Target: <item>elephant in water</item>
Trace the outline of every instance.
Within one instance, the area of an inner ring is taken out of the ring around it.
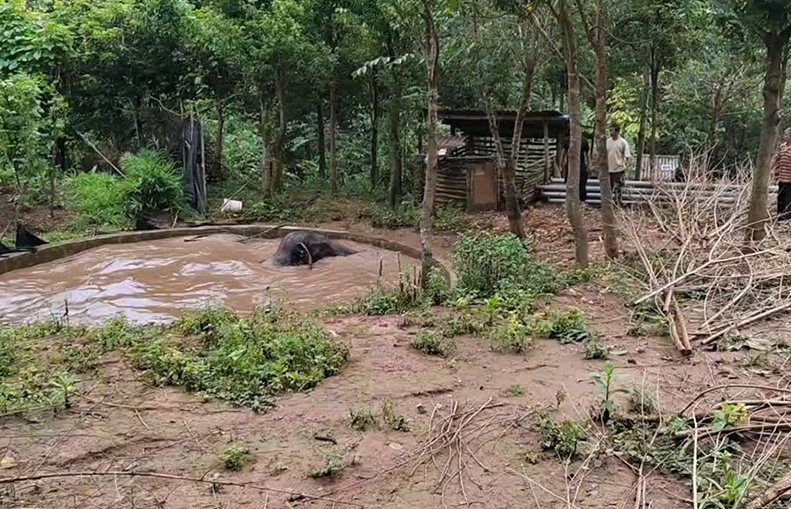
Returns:
[[[312,267],[313,263],[324,258],[338,256],[347,256],[357,253],[353,250],[333,241],[320,234],[307,232],[293,232],[286,235],[282,240],[277,251],[270,260],[275,266],[287,266],[308,265]]]

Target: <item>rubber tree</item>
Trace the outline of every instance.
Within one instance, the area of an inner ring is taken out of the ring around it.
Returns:
[[[606,144],[607,140],[607,110],[608,88],[608,73],[609,65],[608,60],[607,37],[609,24],[606,1],[598,0],[587,2],[580,0],[575,0],[581,23],[590,45],[595,55],[595,79],[594,84],[596,145],[595,150],[596,156],[595,165],[599,175],[601,195],[602,219],[605,252],[609,259],[617,258],[618,253],[617,226],[608,169],[607,152]]]
[[[516,184],[517,163],[523,142],[524,118],[530,107],[537,75],[546,59],[543,39],[533,27],[527,17],[518,10],[514,12],[505,11],[485,0],[476,0],[472,5],[472,19],[468,20],[467,30],[451,41],[456,47],[449,49],[449,53],[467,55],[469,71],[464,73],[474,76],[478,106],[486,111],[490,131],[493,141],[498,172],[503,179],[506,210],[510,232],[520,238],[525,238],[519,191]],[[501,135],[502,126],[499,111],[508,109],[516,111],[510,142],[507,149]],[[464,53],[464,47],[474,40],[473,50]]]
[[[791,5],[785,0],[749,0],[736,3],[733,11],[734,19],[759,38],[765,50],[765,67],[763,91],[763,119],[759,147],[754,170],[752,190],[747,220],[748,227],[747,238],[749,242],[763,239],[766,235],[766,227],[769,218],[767,209],[768,195],[768,187],[771,175],[773,157],[778,141],[778,128],[781,120],[782,102],[782,91],[786,85],[784,69],[791,32]]]
[[[578,49],[577,38],[569,0],[558,0],[553,10],[557,19],[562,35],[562,43],[565,59],[568,78],[568,99],[570,122],[570,129],[566,191],[566,206],[567,216],[572,228],[575,245],[575,261],[577,266],[584,269],[589,265],[588,248],[588,238],[582,215],[579,194],[580,169],[581,133],[581,113],[580,80],[578,65]]]
[[[421,207],[421,216],[420,221],[422,280],[424,287],[428,282],[428,276],[434,264],[432,223],[438,170],[438,148],[437,144],[438,132],[440,41],[437,14],[436,0],[421,0],[422,8],[422,15],[425,27],[425,46],[424,50],[427,76],[427,150],[424,192]]]

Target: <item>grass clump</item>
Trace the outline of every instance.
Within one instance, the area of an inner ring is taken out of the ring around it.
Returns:
[[[635,385],[629,392],[628,399],[628,407],[631,412],[642,415],[651,415],[655,413],[659,407],[655,396],[649,392],[642,386]]]
[[[421,284],[418,273],[413,267],[408,267],[401,272],[398,284],[391,289],[387,289],[381,286],[375,286],[367,296],[360,299],[351,306],[350,311],[361,313],[371,316],[380,316],[392,314],[400,314],[416,308],[424,308],[444,302],[448,298],[449,292],[444,276],[438,271],[431,271],[425,289]]]
[[[533,423],[533,427],[539,434],[541,441],[541,445],[544,450],[552,450],[556,452],[560,458],[566,461],[571,461],[577,457],[578,447],[581,440],[582,431],[580,425],[573,421],[565,420],[559,423],[545,412],[538,415]]]
[[[545,313],[539,313],[532,316],[530,320],[530,327],[532,332],[536,337],[544,339],[557,339],[563,344],[581,342],[588,339],[589,335],[585,328],[585,322],[583,312],[574,309],[564,312],[551,310]]]
[[[154,214],[161,212],[168,212],[173,213],[185,207],[185,200],[182,179],[173,162],[167,155],[153,150],[143,149],[135,154],[127,154],[120,160],[120,166],[126,177],[121,182],[121,189],[125,206],[126,216],[134,220],[150,218]]]
[[[472,311],[462,311],[453,314],[443,320],[440,326],[440,334],[446,338],[454,338],[458,336],[469,334],[476,334],[481,332],[485,329],[485,325]]]
[[[0,328],[0,413],[26,411],[39,408],[52,409],[66,408],[79,388],[77,375],[97,368],[102,356],[108,352],[120,350],[129,355],[134,365],[157,383],[169,383],[260,411],[268,407],[278,393],[308,389],[342,369],[349,357],[348,347],[332,338],[326,330],[303,316],[277,309],[256,313],[250,318],[241,318],[224,309],[209,308],[186,316],[170,326],[133,326],[122,317],[113,318],[102,327],[94,328],[71,326],[66,323],[53,321],[13,328]]]
[[[393,403],[389,398],[385,398],[382,404],[381,410],[383,422],[388,429],[401,432],[409,432],[410,428],[409,423],[405,416],[398,414]]]
[[[626,332],[632,336],[638,337],[657,336],[661,336],[665,337],[670,335],[670,331],[668,319],[660,310],[654,302],[646,301],[635,309],[632,315],[630,329]]]
[[[362,408],[364,409],[350,410],[350,419],[349,426],[353,429],[359,431],[366,431],[370,429],[378,427],[378,421],[373,411],[369,408]]]
[[[310,478],[319,479],[327,478],[335,480],[341,477],[345,468],[342,458],[335,455],[329,455],[324,458],[324,465],[310,473]]]
[[[246,464],[252,461],[253,458],[248,449],[236,444],[231,444],[220,456],[226,470],[235,471],[241,471]]]
[[[511,396],[515,397],[524,395],[526,392],[525,388],[519,384],[514,384],[510,385],[507,391],[508,395]]]
[[[394,210],[386,205],[374,205],[369,212],[372,226],[376,228],[394,229],[403,228],[415,228],[419,224],[420,218],[420,210],[416,205],[410,204],[403,204]]]
[[[584,358],[588,360],[607,360],[610,353],[610,348],[605,344],[603,342],[600,337],[592,334],[585,342],[585,351]]]
[[[88,352],[80,352],[81,357],[77,357],[79,336],[82,329],[70,327],[66,324],[56,321],[49,321],[15,328],[10,327],[0,328],[0,414],[46,410],[57,411],[71,406],[72,396],[79,391],[78,374],[92,366],[83,359],[87,356],[94,357]]]
[[[448,357],[455,351],[455,343],[451,338],[447,338],[432,331],[419,331],[412,342],[412,347],[428,355]]]
[[[148,343],[136,345],[132,354],[136,365],[151,374],[157,382],[180,385],[208,396],[225,400],[260,411],[271,405],[274,396],[282,392],[307,390],[323,379],[339,372],[348,361],[349,351],[347,346],[334,340],[324,328],[302,316],[279,309],[260,311],[248,318],[240,318],[226,311],[207,309],[183,319],[174,325],[175,330],[196,334],[198,344],[185,343],[178,345],[164,338]]]

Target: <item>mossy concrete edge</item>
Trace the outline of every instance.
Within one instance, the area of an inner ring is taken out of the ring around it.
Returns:
[[[88,238],[41,246],[33,253],[22,253],[0,258],[0,275],[13,271],[66,258],[97,247],[114,244],[126,244],[171,238],[201,235],[230,234],[271,239],[282,237],[291,232],[302,231],[318,233],[335,240],[344,240],[371,245],[378,248],[397,252],[413,258],[420,259],[421,254],[420,250],[385,238],[347,231],[289,226],[281,226],[258,224],[246,225],[221,225],[126,232],[103,235]],[[435,260],[435,264],[447,281],[451,281],[450,274],[446,267],[440,262]]]

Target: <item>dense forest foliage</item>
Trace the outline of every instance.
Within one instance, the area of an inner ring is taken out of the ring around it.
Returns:
[[[313,0],[6,0],[0,9],[0,186],[14,189],[21,203],[41,203],[79,197],[81,188],[103,189],[111,202],[117,194],[106,181],[115,173],[180,156],[181,125],[191,117],[206,123],[207,172],[211,181],[247,183],[272,195],[296,186],[373,197],[397,206],[404,200],[419,201],[423,188],[423,154],[432,151],[432,104],[450,108],[572,111],[572,123],[592,131],[599,110],[599,133],[608,122],[619,122],[639,161],[645,155],[708,151],[713,172],[740,166],[768,150],[767,122],[776,130],[781,118],[766,101],[774,86],[779,105],[785,84],[791,2],[783,0]],[[168,185],[166,171],[151,186]],[[122,155],[147,150],[134,161]],[[101,174],[83,174],[98,167]]]

